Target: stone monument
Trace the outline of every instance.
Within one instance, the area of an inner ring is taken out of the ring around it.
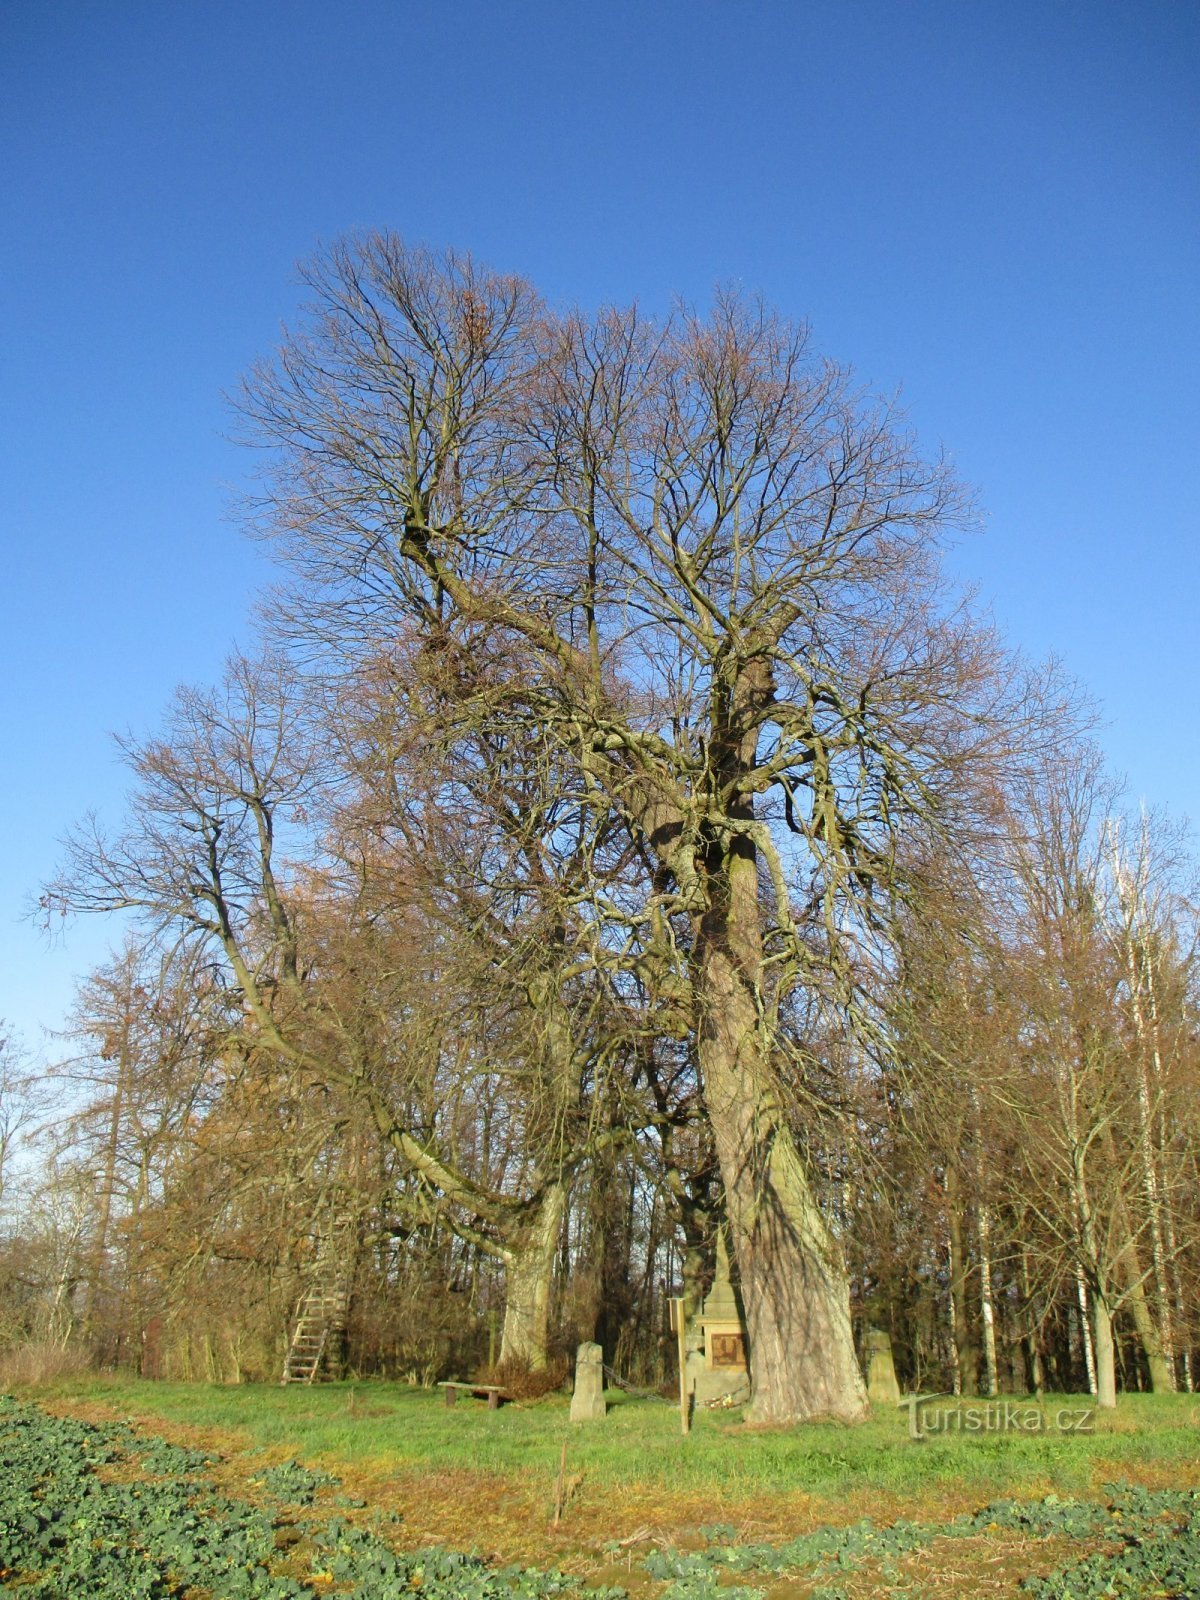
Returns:
[[[602,1346],[592,1342],[583,1342],[577,1348],[574,1390],[570,1410],[570,1420],[577,1421],[603,1419],[605,1415],[603,1355]]]
[[[900,1402],[900,1388],[896,1377],[890,1338],[886,1331],[872,1328],[866,1333],[865,1346],[868,1357],[867,1387],[870,1404],[889,1408],[894,1407]]]
[[[695,1373],[694,1392],[697,1406],[721,1402],[732,1405],[743,1403],[749,1399],[750,1389],[745,1335],[735,1292],[733,1287],[724,1230],[720,1229],[717,1236],[716,1275],[710,1292],[704,1303],[699,1320],[703,1332],[704,1348],[703,1367]]]

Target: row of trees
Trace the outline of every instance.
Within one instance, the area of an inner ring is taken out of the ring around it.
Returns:
[[[1190,1382],[1196,1252],[1192,923],[1182,864],[1156,824],[1122,827],[1063,685],[1016,662],[941,580],[936,547],[970,510],[944,463],[924,461],[892,415],[808,351],[804,331],[735,296],[655,325],[633,311],[557,314],[526,285],[379,235],[336,246],[312,271],[305,327],[247,381],[241,406],[266,466],[253,514],[291,572],[271,604],[271,651],[232,663],[220,689],[180,693],[160,735],[124,746],[133,786],[123,828],[81,827],[43,901],[48,915],[125,911],[134,929],[122,956],[80,990],[74,1091],[53,1191],[77,1195],[78,1228],[44,1242],[16,1227],[8,1246],[29,1329],[56,1296],[57,1331],[142,1368],[269,1376],[316,1241],[335,1227],[354,1242],[358,1273],[349,1357],[360,1369],[433,1371],[491,1357],[540,1367],[562,1345],[595,1334],[631,1376],[666,1376],[665,1296],[702,1297],[720,1224],[728,1228],[750,1340],[754,1416],[771,1421],[866,1414],[856,1338],[869,1319],[889,1326],[911,1381],[1091,1383],[1111,1402],[1119,1362],[1128,1382]]]

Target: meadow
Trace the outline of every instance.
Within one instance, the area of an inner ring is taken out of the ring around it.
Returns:
[[[1190,1469],[1200,1465],[1200,1396],[1123,1395],[1115,1413],[1098,1413],[1093,1435],[947,1435],[915,1442],[908,1436],[907,1413],[899,1409],[856,1428],[824,1422],[783,1430],[747,1428],[738,1411],[698,1411],[688,1437],[681,1436],[678,1408],[669,1402],[629,1398],[609,1389],[607,1418],[601,1423],[571,1424],[567,1396],[506,1405],[494,1413],[467,1399],[448,1410],[438,1390],[384,1382],[224,1386],[117,1379],[67,1381],[39,1392],[41,1399],[139,1417],[152,1426],[182,1425],[207,1430],[247,1453],[286,1451],[330,1470],[395,1474],[468,1471],[550,1486],[566,1439],[569,1466],[605,1495],[660,1491],[713,1497],[713,1501],[796,1494],[834,1501],[862,1492],[915,1496],[931,1492],[990,1494],[1057,1488],[1083,1490],[1103,1476]],[[1045,1407],[1081,1403],[1077,1396],[1047,1397]]]

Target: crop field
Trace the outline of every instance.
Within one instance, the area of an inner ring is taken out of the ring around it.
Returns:
[[[729,1414],[703,1414],[686,1441],[669,1405],[616,1400],[605,1423],[571,1425],[561,1398],[489,1412],[465,1401],[448,1411],[432,1393],[383,1384],[261,1389],[111,1382],[76,1383],[0,1401],[0,1586],[33,1600],[244,1600],[295,1600],[316,1595],[443,1600],[616,1600],[619,1591],[633,1600],[854,1600],[893,1595],[1028,1595],[1035,1598],[1200,1595],[1200,1404],[1190,1397],[1127,1397],[1093,1436],[908,1439],[900,1416],[851,1430],[828,1426],[754,1433]]]

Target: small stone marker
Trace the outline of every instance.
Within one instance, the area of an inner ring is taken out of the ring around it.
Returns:
[[[575,1383],[570,1410],[570,1420],[577,1421],[604,1419],[606,1412],[604,1393],[603,1351],[601,1346],[592,1342],[585,1342],[578,1345],[575,1374]]]
[[[871,1328],[866,1335],[865,1344],[868,1355],[868,1396],[872,1405],[893,1407],[900,1402],[900,1390],[895,1372],[890,1338],[886,1331]]]

